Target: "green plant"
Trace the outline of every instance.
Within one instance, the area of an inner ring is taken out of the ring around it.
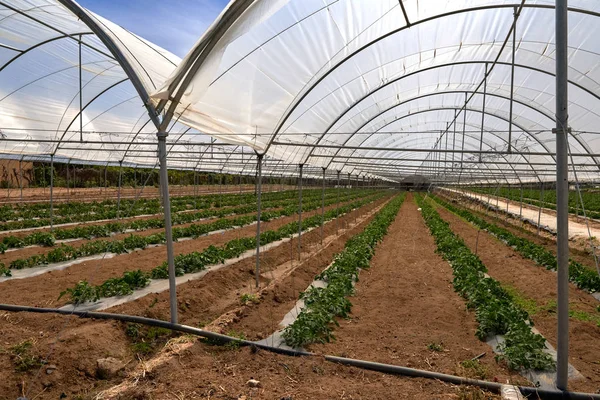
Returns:
[[[496,359],[505,361],[510,369],[549,369],[554,368],[554,362],[551,356],[545,352],[545,339],[540,335],[533,333],[528,322],[529,317],[527,312],[518,305],[510,294],[495,280],[486,276],[487,269],[478,257],[470,251],[462,239],[452,232],[448,223],[442,219],[429,202],[418,196],[417,201],[422,210],[422,215],[435,241],[438,253],[449,262],[454,274],[453,285],[455,290],[466,299],[468,307],[475,310],[475,316],[478,323],[478,328],[476,334],[479,339],[484,340],[491,335],[504,335],[504,341],[500,347],[501,354]]]
[[[333,333],[333,327],[338,325],[336,317],[348,318],[351,308],[351,303],[346,297],[354,293],[353,283],[357,280],[359,270],[368,268],[376,245],[383,239],[389,226],[395,218],[405,197],[402,195],[395,198],[379,211],[363,232],[348,240],[343,251],[334,257],[334,261],[331,266],[315,278],[326,281],[327,287],[311,287],[300,295],[305,305],[295,321],[284,329],[282,335],[287,345],[298,348],[307,344],[328,342],[335,339]]]
[[[15,366],[15,369],[20,372],[25,372],[31,369],[40,367],[42,364],[42,359],[33,353],[33,347],[34,343],[30,340],[26,340],[11,347],[10,352],[11,358]]]
[[[6,268],[5,264],[1,262],[0,263],[0,276],[11,277],[12,275],[11,270],[8,268]]]
[[[143,325],[134,323],[127,323],[125,327],[125,332],[132,342],[131,348],[134,353],[140,355],[148,355],[154,353],[159,346],[163,345],[172,334],[172,331],[164,328],[156,327],[147,327]]]
[[[256,246],[255,237],[249,237],[231,240],[221,247],[210,245],[201,252],[195,252],[177,255],[174,260],[176,276],[203,271],[209,266],[225,262],[225,260],[238,257],[248,250],[253,250]],[[131,294],[134,290],[146,287],[152,279],[168,279],[168,263],[166,261],[146,273],[136,271],[124,273],[122,277],[110,279],[96,287],[70,288],[61,293],[61,298],[65,293],[70,295],[70,302],[76,302],[75,298],[82,298],[78,289],[89,290],[95,299],[106,297]],[[125,251],[125,241],[98,241],[89,243],[77,249],[64,249],[65,253],[72,252],[76,256],[94,254],[108,250],[117,253]],[[260,239],[262,245],[289,237],[298,231],[298,222],[292,222],[274,231],[261,232]],[[384,193],[376,193],[336,209],[325,212],[324,219],[329,220],[337,217],[339,213],[345,213],[384,196]],[[321,221],[321,215],[316,215],[303,220],[303,230],[320,225]],[[130,237],[128,246],[137,246],[138,240]],[[311,207],[318,208],[321,204],[315,202]],[[40,261],[23,261],[28,265]],[[73,297],[71,293],[75,293],[78,297]],[[68,258],[73,256],[67,255],[63,258]],[[215,224],[222,224],[216,220]]]
[[[478,360],[465,360],[460,363],[461,371],[463,375],[467,376],[469,378],[485,380],[488,376],[487,367]]]
[[[246,293],[240,296],[240,302],[242,305],[246,305],[251,303],[256,304],[260,301],[257,295],[255,294],[250,294]]]
[[[75,304],[80,304],[87,301],[99,301],[100,295],[96,287],[92,286],[85,280],[78,282],[75,287],[66,289],[66,290],[61,292],[58,298],[59,300],[65,295],[69,295],[70,301]]]
[[[549,270],[557,270],[557,260],[553,253],[547,250],[542,246],[534,243],[524,238],[514,235],[509,231],[474,215],[466,209],[454,206],[435,196],[433,198],[437,203],[481,229],[485,230],[512,248],[526,258],[530,259]],[[592,292],[600,291],[600,277],[597,272],[573,260],[570,260],[569,267],[569,280],[582,289]]]
[[[427,347],[428,349],[435,352],[441,352],[445,349],[444,348],[442,343],[432,342],[427,345]]]
[[[228,342],[225,346],[225,347],[233,350],[238,349],[241,345],[241,341],[243,340],[247,340],[246,336],[243,332],[239,331],[232,330],[228,332],[227,331],[227,336],[233,337],[239,339],[237,340]]]

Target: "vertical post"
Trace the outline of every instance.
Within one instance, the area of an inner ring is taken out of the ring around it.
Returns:
[[[80,134],[80,142],[83,142],[83,111],[82,88],[82,35],[79,35],[78,49],[79,67],[79,112]]]
[[[569,340],[568,323],[569,259],[568,228],[568,133],[569,129],[568,120],[568,0],[556,0],[556,102],[556,152],[557,166],[556,188],[557,202],[556,206],[557,214],[557,259],[558,263],[557,302],[558,325],[557,334],[557,388],[561,390],[567,390],[568,384],[568,344]]]
[[[222,181],[223,183],[222,169],[221,172],[219,175],[219,207],[222,207]]]
[[[521,219],[522,218],[523,200],[523,186],[521,183],[520,190],[520,211],[519,215]]]
[[[107,190],[107,175],[108,161],[105,167],[104,174],[104,188],[105,196],[106,198]]]
[[[339,217],[340,197],[340,170],[338,170],[337,173],[337,198],[336,217],[336,236],[339,232]]]
[[[488,63],[485,63],[484,88],[483,91],[482,116],[481,129],[480,143],[480,146],[479,151],[480,149],[479,158],[479,163],[483,162],[482,161],[483,139],[484,132],[485,116],[485,111],[487,91],[487,85],[488,67]],[[514,68],[514,64],[513,62],[513,66]]]
[[[302,229],[302,197],[303,175],[303,164],[299,164],[299,179],[298,183],[299,193],[298,192],[299,198],[299,217],[298,222],[299,220],[298,235],[298,260],[301,260],[301,251],[302,247],[301,243]]]
[[[461,156],[460,173],[462,176],[463,166],[464,156],[465,144],[466,122],[467,110],[468,94],[469,93],[465,92],[465,104],[463,114],[463,130],[462,135]],[[459,176],[459,184],[460,182],[460,174]]]
[[[456,143],[456,121],[458,114],[457,115],[457,110],[455,109],[453,124],[453,132],[452,151],[452,173],[454,170],[455,153]]]
[[[53,199],[53,195],[54,175],[54,155],[51,155],[50,179],[50,225],[52,231],[53,229]]]
[[[73,184],[75,190],[76,184],[76,167],[74,163],[73,168]],[[72,191],[75,192],[75,191],[76,190]]]
[[[508,152],[512,154],[512,138],[513,116],[513,105],[514,87],[515,65],[516,41],[516,36],[517,20],[518,16],[517,11],[517,7],[514,7],[514,17],[512,37],[512,50],[511,73],[511,86],[510,93],[509,116],[509,123],[508,146]]]
[[[255,272],[256,288],[258,289],[260,286],[260,234],[261,212],[261,203],[262,181],[262,164],[263,154],[257,154],[257,179],[256,183],[257,189],[257,220],[256,243],[256,265]],[[241,174],[240,177],[241,180]]]
[[[324,198],[325,192],[325,181],[326,169],[324,166],[322,169],[323,174],[322,185],[322,198],[321,219],[321,246],[323,245],[324,233],[324,208],[325,202]]]
[[[166,139],[169,133],[163,132],[158,132],[157,136],[158,140],[158,153],[160,168],[160,185],[163,202],[163,206],[165,225],[165,235],[167,251],[167,255],[169,282],[170,316],[170,321],[175,324],[178,322],[177,309],[176,278],[176,274],[174,262],[174,253],[172,233],[171,208],[170,203],[167,162],[167,158]]]
[[[19,171],[20,179],[19,177],[20,189],[20,200],[22,203],[23,199],[23,174],[22,165],[23,157],[25,156],[22,156],[20,161],[19,162]]]
[[[71,200],[70,199],[70,169],[69,171],[70,160],[68,160],[66,167],[66,177],[67,195],[67,201]]]
[[[118,185],[117,200],[117,218],[120,218],[120,210],[121,196],[122,176],[122,166],[123,160],[120,160],[119,163]]]
[[[544,203],[544,184],[542,181],[541,183],[540,202],[538,214],[537,229],[537,234],[539,237],[540,233],[541,215],[541,214]]]

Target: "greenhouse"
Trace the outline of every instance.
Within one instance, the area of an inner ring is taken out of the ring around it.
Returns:
[[[206,399],[420,398],[509,399],[600,398],[600,68],[600,2],[585,0],[231,0],[183,58],[72,0],[0,0],[0,364],[0,399]],[[173,17],[186,2],[165,2]]]

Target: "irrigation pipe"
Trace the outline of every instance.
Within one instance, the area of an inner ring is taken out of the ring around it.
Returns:
[[[235,342],[242,346],[247,346],[289,356],[318,356],[317,354],[306,351],[275,347],[212,332],[189,326],[143,317],[119,314],[96,312],[63,310],[52,308],[42,308],[14,305],[0,304],[0,310],[14,312],[50,313],[104,320],[114,320],[140,324],[157,327],[194,335],[226,343]],[[457,385],[467,385],[476,386],[499,394],[504,384],[472,379],[451,375],[399,366],[334,356],[325,355],[324,359],[330,362],[391,374],[433,379]],[[534,387],[522,386],[516,386],[524,396],[535,395],[542,399],[552,400],[556,399],[591,400],[595,399],[600,400],[600,394],[574,392],[553,390],[542,390]]]

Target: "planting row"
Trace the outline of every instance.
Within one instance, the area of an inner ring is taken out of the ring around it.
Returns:
[[[160,199],[138,199],[136,200],[122,200],[119,206],[113,201],[109,201],[97,203],[67,203],[60,205],[60,209],[54,209],[53,224],[60,224],[78,222],[84,222],[135,216],[158,214],[162,209]],[[1,207],[3,216],[0,220],[6,221],[0,225],[0,231],[30,228],[50,225],[51,221],[49,205],[48,203],[22,206],[23,210],[17,212],[10,206]],[[256,196],[252,194],[225,194],[221,195],[189,196],[171,199],[171,208],[173,213],[197,209],[217,208],[251,203],[255,202]],[[287,199],[294,197],[294,190],[284,192],[273,192],[264,194],[265,201]],[[306,197],[316,197],[321,195],[321,190],[306,190]],[[30,210],[24,207],[35,207]],[[333,188],[327,191],[332,192]]]
[[[44,254],[38,254],[22,259],[18,259],[11,261],[9,269],[3,268],[4,274],[9,276],[10,269],[22,269],[71,260],[83,257],[104,253],[122,254],[135,249],[143,249],[149,246],[165,243],[165,236],[163,232],[145,236],[132,234],[121,240],[103,240],[91,241],[78,247],[69,246],[64,244]],[[193,224],[182,228],[175,227],[172,232],[174,240],[190,237],[195,238],[213,231],[248,225],[256,221],[256,215],[250,215],[231,219],[223,218],[210,223],[200,224]],[[288,208],[281,210],[267,212],[261,215],[261,220],[265,221],[283,216],[291,215]],[[314,201],[303,205],[303,210],[307,211],[316,209],[321,206],[321,202]],[[383,196],[383,193],[371,193],[365,201],[372,201]],[[325,205],[330,205],[338,201],[334,198],[326,200]]]
[[[37,245],[49,247],[54,246],[56,240],[75,239],[87,239],[112,236],[112,234],[123,233],[128,230],[143,231],[149,229],[164,228],[164,218],[150,218],[125,222],[113,222],[102,224],[83,226],[78,226],[71,228],[58,228],[50,232],[35,232],[23,237],[12,235],[4,236],[0,244],[0,252],[2,253],[11,248],[20,248],[30,245]],[[245,204],[241,206],[221,208],[211,208],[195,212],[172,214],[172,225],[179,225],[198,221],[206,218],[245,214],[257,211],[257,204]],[[275,199],[264,202],[262,207],[266,210],[276,208],[284,208],[284,215],[290,215],[297,211],[297,200],[295,196],[293,198]],[[366,194],[362,192],[345,193],[339,197],[342,201]],[[305,200],[306,207],[310,207],[313,202],[320,202],[321,198],[313,194]],[[325,195],[326,201],[337,197],[336,193],[330,192]],[[269,217],[270,213],[265,213],[265,218]]]
[[[488,232],[512,248],[524,257],[533,261],[549,270],[557,271],[557,260],[555,255],[540,245],[534,243],[524,238],[516,236],[509,231],[494,224],[488,222],[474,215],[469,211],[463,208],[457,207],[444,201],[438,197],[434,197],[435,201],[444,207],[468,221],[479,228]],[[574,260],[570,260],[569,265],[569,280],[581,289],[594,293],[600,291],[600,277],[596,271],[589,268]]]
[[[475,311],[475,316],[479,325],[476,334],[479,339],[483,340],[494,335],[504,335],[505,340],[500,346],[501,355],[496,358],[505,361],[510,369],[527,369],[546,370],[554,367],[554,362],[551,356],[545,352],[545,340],[542,336],[532,332],[527,312],[518,306],[510,294],[501,286],[499,282],[487,276],[487,269],[477,255],[473,254],[463,241],[450,228],[449,224],[441,218],[429,201],[419,196],[417,201],[422,210],[422,215],[436,243],[437,251],[444,259],[448,261],[453,271],[454,278],[453,283],[454,289],[467,300],[467,306]]]
[[[544,190],[542,195],[541,189],[523,189],[523,202],[532,205],[539,207],[540,206],[556,210],[556,190]],[[581,196],[588,217],[595,218],[600,218],[600,193],[596,191],[581,190]],[[491,195],[497,195],[501,197],[507,198],[513,201],[520,202],[521,198],[521,190],[518,188],[470,188],[469,190],[477,193]],[[569,191],[569,212],[582,215],[581,202],[577,191]]]
[[[340,317],[345,318],[350,314],[352,303],[346,298],[354,293],[354,282],[358,280],[358,274],[360,270],[369,268],[370,261],[374,254],[376,245],[381,241],[386,234],[389,226],[394,220],[404,200],[404,194],[395,198],[382,209],[362,232],[347,241],[344,250],[336,256],[332,265],[315,278],[327,283],[326,287],[311,287],[299,295],[305,305],[295,321],[285,328],[282,335],[287,345],[298,348],[311,343],[323,343],[334,339],[333,327],[338,325],[336,318]]]
[[[87,281],[80,281],[75,287],[66,289],[60,296],[68,295],[70,303],[79,304],[86,301],[96,301],[104,297],[118,296],[131,294],[134,290],[143,288],[149,285],[151,279],[168,279],[168,265],[166,261],[148,272],[138,270],[124,273],[122,277],[110,279],[97,286],[90,285]],[[203,271],[210,265],[215,265],[240,256],[245,252],[256,248],[256,238],[252,236],[232,240],[219,247],[212,245],[200,252],[193,252],[176,256],[174,261],[177,276]],[[321,214],[304,219],[301,226],[303,231],[318,226],[323,222],[331,220],[354,209],[370,203],[383,196],[383,193],[325,212],[322,220]],[[268,230],[260,233],[260,244],[265,245],[290,237],[299,231],[299,222],[296,221],[282,226],[276,230]]]

